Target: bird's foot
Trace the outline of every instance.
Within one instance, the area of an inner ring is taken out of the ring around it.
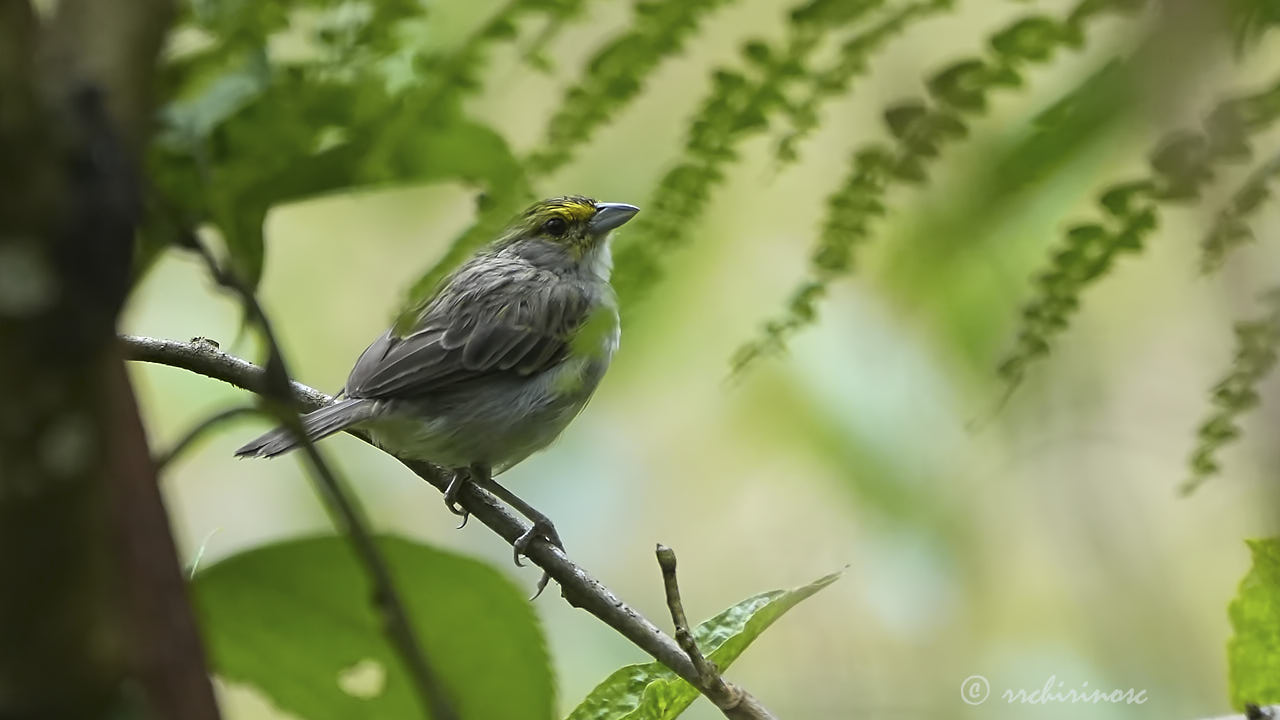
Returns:
[[[516,566],[523,567],[520,557],[527,554],[528,547],[535,538],[541,537],[558,549],[564,552],[564,546],[554,526],[550,521],[544,517],[535,520],[532,524],[513,544],[513,559]]]
[[[534,539],[540,537],[564,552],[564,546],[551,520],[503,486],[493,480],[490,466],[478,464],[471,466],[471,481],[506,503],[530,520],[532,525],[521,534],[513,544],[513,561],[516,566],[523,567],[520,555],[527,555],[527,550]],[[549,574],[544,571],[530,600],[536,599],[544,590],[550,579]]]
[[[517,566],[524,566],[519,557],[526,552],[531,542],[536,538],[540,537],[564,552],[564,546],[553,524],[543,518],[543,520],[535,521],[513,544],[513,560]],[[528,599],[531,601],[535,600],[542,594],[551,579],[549,573],[544,570],[536,586],[535,593]]]
[[[447,509],[452,513],[461,517],[461,521],[457,529],[463,528],[469,519],[470,515],[469,511],[458,503],[458,497],[464,487],[471,482],[470,473],[464,469],[455,469],[448,485],[444,493],[444,501]]]

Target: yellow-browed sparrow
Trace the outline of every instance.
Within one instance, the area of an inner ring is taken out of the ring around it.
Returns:
[[[367,431],[378,445],[398,456],[429,461],[453,469],[453,477],[445,494],[446,506],[466,520],[466,512],[455,504],[459,490],[468,480],[494,493],[530,519],[534,525],[515,544],[516,561],[537,534],[560,546],[554,525],[492,478],[552,442],[587,403],[605,372],[619,343],[619,321],[615,295],[609,282],[611,265],[608,235],[635,215],[637,207],[574,196],[539,201],[515,219],[498,239],[472,256],[442,282],[406,331],[387,330],[362,353],[334,403],[302,417],[302,427],[311,441],[354,426]],[[273,457],[296,448],[301,441],[286,428],[278,428],[239,448],[237,456]]]

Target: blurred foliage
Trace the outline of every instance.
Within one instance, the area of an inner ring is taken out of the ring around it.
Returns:
[[[1023,323],[1014,348],[998,370],[1011,387],[1022,381],[1029,363],[1048,354],[1051,338],[1065,329],[1070,315],[1078,308],[1082,291],[1107,272],[1119,254],[1141,252],[1144,240],[1157,226],[1157,207],[1163,203],[1189,203],[1199,199],[1204,186],[1213,179],[1217,164],[1250,157],[1249,137],[1270,128],[1280,116],[1280,83],[1258,93],[1224,101],[1208,115],[1202,132],[1176,132],[1162,140],[1150,157],[1151,173],[1148,177],[1110,186],[1098,198],[1105,220],[1075,225],[1067,231],[1065,244],[1052,254],[1050,268],[1036,277],[1038,295],[1022,311]]]
[[[1236,28],[1237,46],[1241,53],[1260,40],[1267,31],[1280,23],[1280,4],[1274,0],[1230,0]]]
[[[800,99],[786,104],[785,111],[791,127],[777,142],[776,155],[780,165],[795,162],[799,157],[797,146],[811,132],[817,128],[820,122],[819,108],[824,101],[842,96],[847,93],[854,78],[867,72],[872,55],[889,40],[908,29],[911,24],[932,14],[951,9],[955,0],[928,0],[924,2],[911,3],[891,10],[886,17],[870,28],[854,35],[841,46],[836,59],[826,67],[811,71],[805,77]]]
[[[792,334],[817,320],[817,304],[833,281],[853,271],[853,250],[870,237],[870,224],[887,211],[882,198],[893,183],[919,184],[927,180],[927,163],[937,158],[945,144],[967,137],[969,129],[964,116],[986,111],[989,93],[1001,88],[1025,85],[1025,65],[1048,62],[1059,47],[1080,48],[1084,43],[1085,23],[1105,12],[1132,13],[1146,5],[1145,0],[1117,0],[1113,2],[1082,0],[1063,20],[1039,14],[1018,19],[988,38],[990,57],[959,60],[933,75],[925,82],[931,98],[902,101],[884,112],[884,118],[896,146],[872,143],[854,152],[851,171],[843,185],[827,199],[828,210],[811,261],[810,276],[794,290],[782,317],[765,322],[762,337],[739,348],[731,362],[733,372],[740,372],[763,355],[781,351]]]
[[[1280,538],[1248,541],[1253,560],[1252,568],[1240,583],[1237,595],[1230,605],[1229,612],[1234,633],[1228,645],[1230,688],[1233,707],[1242,711],[1246,704],[1265,706],[1280,703]]]
[[[885,0],[810,0],[789,11],[785,38],[776,44],[759,39],[748,40],[742,47],[739,68],[716,68],[712,74],[712,89],[690,121],[681,159],[662,177],[642,212],[619,243],[616,252],[617,268],[613,282],[625,308],[660,278],[662,260],[686,243],[711,196],[712,188],[724,180],[726,168],[739,158],[738,148],[745,139],[768,128],[771,117],[788,112],[793,103],[787,94],[804,85],[809,76],[808,63],[824,39],[881,7]]]
[[[1235,327],[1237,342],[1236,354],[1229,374],[1213,388],[1211,400],[1216,412],[1198,428],[1198,445],[1191,457],[1191,478],[1181,487],[1184,493],[1192,492],[1207,479],[1221,471],[1215,456],[1220,449],[1237,438],[1241,431],[1235,420],[1243,413],[1257,406],[1261,402],[1255,386],[1274,368],[1280,343],[1280,287],[1267,293],[1261,300],[1267,311],[1262,317],[1237,323]]]
[[[376,3],[305,1],[257,4],[209,0],[184,4],[175,47],[163,72],[164,107],[160,133],[148,161],[156,196],[139,258],[143,267],[173,238],[174,226],[211,225],[222,234],[241,275],[254,285],[262,272],[264,219],[272,206],[364,185],[418,183],[453,178],[476,184],[492,198],[525,197],[530,191],[521,166],[499,134],[465,117],[460,101],[477,88],[489,46],[515,37],[517,18],[539,14],[555,22],[578,11],[583,3],[559,0],[511,3],[455,48],[415,51],[427,7],[416,0],[388,0]]]
[[[1239,246],[1256,239],[1248,223],[1249,218],[1260,210],[1265,202],[1273,196],[1269,184],[1280,172],[1280,154],[1276,154],[1259,164],[1235,192],[1226,206],[1218,213],[1214,223],[1202,242],[1201,271],[1207,274],[1220,269],[1229,253]]]
[[[1085,143],[1096,138],[1136,109],[1136,104],[1128,101],[1140,85],[1141,78],[1130,57],[1113,59],[1084,79],[1045,110],[1032,119],[1033,132],[1000,160],[995,175],[1000,184],[987,190],[990,197],[1001,198],[1061,169]]]
[[[423,717],[423,710],[383,633],[379,613],[370,603],[370,589],[363,571],[344,538],[322,537],[267,545],[227,558],[199,573],[194,580],[194,595],[214,669],[223,677],[257,686],[282,709],[310,720]],[[412,625],[461,718],[551,719],[554,709],[554,684],[544,640],[531,606],[509,580],[489,565],[399,538],[383,537],[378,542],[410,611]]]
[[[674,720],[700,695],[697,690],[659,662],[621,667],[603,681],[568,715],[566,720],[598,720],[604,718],[623,720]],[[833,574],[792,590],[767,592],[744,600],[694,628],[692,632],[700,650],[721,671],[726,670],[759,635],[794,606],[835,581],[840,575]]]
[[[640,0],[636,3],[634,20],[626,32],[604,45],[589,61],[580,80],[565,91],[562,101],[549,120],[543,145],[529,156],[527,163],[529,174],[548,174],[571,161],[573,149],[589,140],[593,132],[606,122],[642,90],[644,81],[663,59],[680,51],[688,38],[697,30],[703,16],[733,0]]]

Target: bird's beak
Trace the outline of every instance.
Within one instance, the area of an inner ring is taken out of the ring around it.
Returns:
[[[596,214],[588,221],[588,230],[593,236],[603,237],[613,230],[629,221],[639,211],[638,207],[623,203],[596,203]]]

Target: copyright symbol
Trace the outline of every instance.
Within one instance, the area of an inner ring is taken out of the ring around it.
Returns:
[[[983,675],[973,675],[968,677],[962,682],[961,689],[961,698],[966,704],[973,705],[980,705],[984,703],[988,697],[990,689],[988,681]]]

